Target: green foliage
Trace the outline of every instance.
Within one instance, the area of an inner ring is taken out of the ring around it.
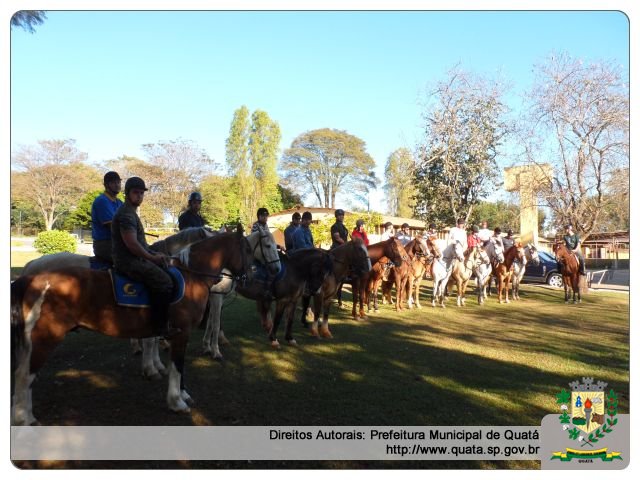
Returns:
[[[300,195],[297,194],[290,189],[278,183],[278,188],[282,205],[282,209],[289,209],[294,207],[298,205],[303,205],[303,201]]]
[[[35,33],[35,26],[42,24],[47,17],[45,11],[32,11],[20,10],[13,15],[11,19],[11,27],[18,27],[30,33]]]
[[[415,160],[411,152],[405,148],[401,148],[394,151],[388,158],[385,169],[385,184],[384,188],[387,195],[388,212],[392,215],[403,217],[411,217],[413,213],[415,190],[415,186],[413,182],[416,164]]]
[[[91,228],[91,209],[94,201],[102,192],[102,190],[94,190],[85,194],[79,201],[76,206],[65,219],[63,226],[66,229],[71,229],[78,227],[86,229]]]
[[[77,245],[74,237],[66,231],[54,230],[50,230],[39,233],[33,244],[37,251],[43,254],[43,255],[61,252],[68,252],[75,253]]]
[[[240,218],[240,214],[241,202],[239,193],[234,187],[234,180],[228,177],[214,176],[210,176],[205,178],[198,188],[203,197],[203,201],[200,214],[204,217],[207,224],[215,228],[219,228],[222,224],[237,223]]]
[[[304,133],[295,138],[290,148],[284,152],[281,162],[281,168],[285,173],[284,184],[303,195],[312,194],[321,206],[335,208],[336,195],[340,192],[348,191],[350,198],[366,204],[369,190],[376,187],[377,181],[374,171],[375,163],[373,159],[366,151],[366,145],[364,141],[344,131],[325,128]]]
[[[372,232],[374,227],[382,224],[382,214],[375,212],[363,212],[361,213],[348,213],[345,217],[344,223],[350,234],[353,230],[358,219],[363,219],[365,223],[365,231]],[[319,244],[325,247],[329,247],[332,242],[330,230],[332,225],[336,222],[335,217],[327,217],[317,222],[314,221],[310,226],[314,241],[317,245]],[[283,230],[286,226],[278,226]]]

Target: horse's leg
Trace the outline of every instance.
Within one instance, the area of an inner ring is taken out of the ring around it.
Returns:
[[[302,298],[301,302],[302,308],[302,313],[300,318],[302,326],[307,329],[309,325],[309,322],[307,318],[308,316],[309,307],[311,299],[311,296],[303,295]]]
[[[276,336],[278,328],[286,306],[286,302],[284,300],[276,301],[275,312],[274,314],[273,325],[269,333],[269,339],[270,343],[273,348],[281,348]]]
[[[318,303],[323,306],[322,317],[322,322],[320,326],[320,330],[319,333],[321,337],[326,338],[333,338],[333,337],[329,329],[328,321],[329,317],[329,311],[331,304],[331,299],[322,303],[321,297],[319,297]]]
[[[145,378],[155,380],[161,379],[162,377],[155,365],[154,358],[154,346],[157,342],[157,337],[142,338],[142,374]]]
[[[318,337],[319,335],[318,326],[323,309],[329,308],[326,306],[327,302],[330,304],[332,300],[332,295],[325,299],[322,289],[321,291],[313,296],[313,314],[314,318],[310,330],[310,335],[314,337]]]
[[[189,405],[194,403],[184,387],[184,376],[185,354],[188,337],[187,332],[183,331],[178,335],[171,338],[171,364],[169,374],[169,381],[167,395],[167,402],[169,409],[175,412],[181,412],[186,413],[190,412]]]
[[[504,291],[505,293],[505,301],[507,304],[510,303],[509,297],[509,293],[511,276],[512,275],[508,274],[507,275],[505,279]]]
[[[134,355],[139,355],[143,353],[143,347],[142,347],[140,339],[135,338],[131,338],[130,341],[131,353]]]
[[[569,290],[568,292],[569,287],[570,277],[566,276],[563,276],[563,280],[565,293],[565,303],[567,304],[569,300]]]
[[[344,283],[345,282],[340,282],[339,287],[338,285],[337,293],[338,307],[341,308],[342,308],[342,290]]]
[[[288,302],[284,310],[284,313],[286,321],[285,335],[285,339],[289,345],[298,345],[292,334],[292,327],[297,301],[292,302]]]
[[[202,353],[211,355],[216,360],[222,360],[223,357],[219,349],[219,336],[221,320],[221,312],[223,300],[222,295],[213,293],[209,295],[208,315],[206,319],[206,327],[202,342]]]
[[[155,367],[158,372],[162,375],[167,375],[168,372],[160,357],[160,337],[154,337],[154,341],[152,345],[152,353],[153,351],[152,359]]]
[[[364,298],[366,294],[367,282],[365,282],[365,279],[361,279],[358,283],[359,283],[359,290],[358,294],[359,298],[359,319],[367,319],[366,315],[364,311],[364,303],[363,305]]]

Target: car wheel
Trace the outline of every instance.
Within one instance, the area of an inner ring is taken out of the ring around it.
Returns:
[[[551,273],[547,278],[547,284],[553,287],[558,288],[562,288],[563,286],[563,282],[562,275],[558,273]]]

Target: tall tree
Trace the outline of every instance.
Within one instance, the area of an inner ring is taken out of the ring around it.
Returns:
[[[344,131],[325,128],[302,133],[293,141],[291,147],[284,152],[281,163],[281,168],[285,173],[284,179],[285,185],[304,195],[313,194],[320,205],[329,208],[335,208],[336,194],[347,191],[351,196],[366,204],[368,192],[376,186],[377,181],[374,171],[375,163],[373,159],[366,151],[366,145],[364,141]]]
[[[249,139],[251,131],[250,114],[249,109],[243,105],[235,111],[230,128],[229,136],[226,141],[226,161],[229,175],[233,178],[233,187],[239,193],[240,209],[240,218],[246,226],[254,214],[251,211],[250,191],[251,175],[249,152]]]
[[[200,185],[199,190],[203,197],[203,201],[201,209],[201,213],[208,225],[218,228],[223,224],[237,223],[240,219],[240,213],[241,205],[239,192],[234,187],[234,180],[230,177],[225,177],[212,175],[205,178]]]
[[[17,27],[21,28],[30,33],[35,33],[35,25],[41,25],[47,17],[45,11],[32,11],[20,10],[13,15],[11,19],[11,27]]]
[[[553,177],[548,179],[541,193],[543,201],[553,212],[555,224],[559,226],[569,223],[585,237],[598,226],[601,212],[606,202],[607,186],[617,170],[629,167],[629,91],[628,74],[623,74],[621,67],[609,61],[587,62],[573,58],[566,54],[552,55],[544,64],[536,66],[535,84],[527,96],[529,103],[528,115],[522,128],[525,161],[531,163],[550,163],[553,168]]]
[[[226,143],[226,158],[228,171],[238,192],[241,203],[240,218],[243,223],[248,224],[255,220],[255,214],[258,207],[265,206],[272,212],[282,209],[282,202],[278,188],[277,157],[281,135],[278,123],[270,118],[266,112],[257,109],[251,116],[247,106],[242,106],[235,111]]]
[[[78,150],[73,139],[62,140],[43,140],[32,146],[20,146],[12,154],[12,166],[16,170],[11,179],[12,197],[30,199],[36,205],[44,220],[45,228],[50,231],[60,216],[65,214],[82,196],[87,190],[100,188],[101,178],[97,170],[84,164],[87,154]]]
[[[385,168],[385,188],[387,199],[388,212],[392,215],[403,217],[411,217],[413,214],[416,190],[414,183],[414,178],[416,166],[415,160],[411,152],[406,148],[399,148],[392,153],[388,158]]]
[[[450,224],[460,217],[468,219],[474,206],[489,195],[500,183],[501,176],[496,161],[500,146],[511,129],[505,120],[507,108],[502,99],[506,87],[499,81],[473,75],[457,67],[449,72],[446,79],[438,83],[428,97],[425,111],[424,139],[419,147],[419,162],[415,177],[417,190],[416,213],[426,220],[436,220]]]
[[[162,210],[176,222],[179,215],[190,193],[195,190],[205,175],[212,171],[214,163],[205,151],[192,141],[181,139],[169,141],[162,141],[155,144],[144,144],[142,147],[148,157],[150,163],[161,171],[160,185],[151,185],[154,189],[154,200]]]

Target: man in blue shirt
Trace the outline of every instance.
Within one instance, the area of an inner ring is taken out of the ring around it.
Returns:
[[[95,257],[104,262],[112,264],[112,255],[111,224],[114,214],[123,203],[117,196],[121,189],[121,179],[117,172],[111,171],[105,174],[103,180],[105,191],[98,196],[94,201],[91,209],[93,250]]]
[[[301,216],[299,212],[295,212],[292,216],[292,220],[290,224],[284,231],[285,245],[285,249],[288,251],[293,249],[293,235],[299,228],[301,220]]]
[[[293,236],[293,251],[296,251],[300,249],[310,248],[314,248],[313,236],[309,227],[312,221],[312,214],[306,210],[302,215],[300,227],[296,230]]]

